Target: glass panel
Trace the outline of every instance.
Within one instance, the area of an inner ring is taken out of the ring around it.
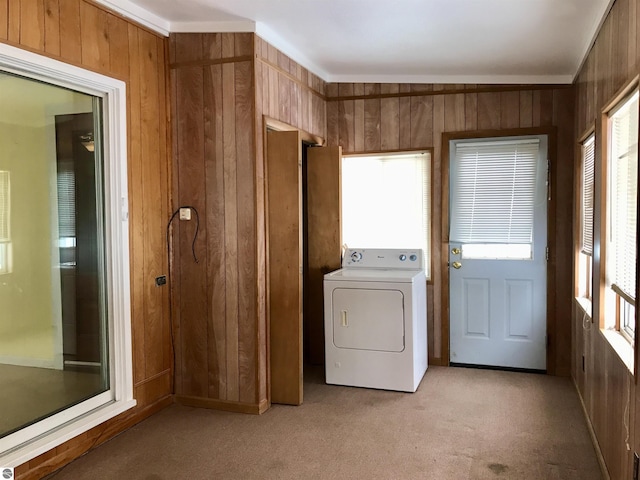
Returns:
[[[101,100],[93,96],[0,72],[0,172],[8,173],[0,175],[0,217],[5,223],[0,230],[6,232],[0,242],[0,366],[0,438],[87,399],[109,390],[104,282],[103,215],[100,136]]]
[[[462,259],[503,259],[507,260],[511,259],[518,260],[532,259],[532,244],[464,244],[462,247]]]

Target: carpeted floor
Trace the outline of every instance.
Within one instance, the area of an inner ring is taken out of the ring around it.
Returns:
[[[109,480],[121,478],[132,480],[207,479],[395,479],[458,480],[469,479],[594,480],[602,478],[577,395],[570,379],[531,374],[471,369],[430,367],[417,392],[413,394],[324,385],[320,372],[306,372],[305,401],[301,407],[274,406],[262,416],[227,413],[174,405],[129,430],[72,463],[51,477],[56,480]]]

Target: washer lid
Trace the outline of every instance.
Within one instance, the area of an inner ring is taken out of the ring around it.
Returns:
[[[424,270],[403,270],[381,269],[347,268],[343,268],[324,275],[324,280],[339,281],[343,281],[378,282],[391,282],[410,283],[417,279],[426,279]]]

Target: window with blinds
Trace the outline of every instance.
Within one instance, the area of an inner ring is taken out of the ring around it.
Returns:
[[[450,216],[450,242],[462,244],[464,258],[490,258],[523,259],[532,257],[532,249],[537,171],[540,143],[539,139],[524,139],[522,140],[492,141],[456,144],[454,162],[451,169],[451,194],[454,199]]]
[[[350,247],[365,248],[421,248],[424,253],[426,274],[428,279],[430,274],[430,232],[431,158],[429,153],[412,153],[369,156],[344,156],[342,162],[342,242]]]
[[[0,274],[8,273],[10,270],[10,176],[9,171],[0,171]]]
[[[595,135],[592,133],[582,145],[582,177],[581,200],[582,209],[581,214],[581,252],[591,257],[593,249],[593,229],[594,207],[594,176],[595,154]]]
[[[57,177],[58,205],[59,243],[59,247],[63,248],[74,247],[76,243],[75,241],[76,235],[76,212],[75,189],[75,176],[72,163],[60,162]]]
[[[636,234],[637,212],[637,173],[638,151],[638,92],[636,91],[609,114],[610,142],[608,169],[608,181],[607,212],[608,216],[606,280],[608,285],[622,300],[635,307],[636,276]],[[634,315],[622,315],[623,319],[618,328],[634,333]],[[626,305],[621,305],[616,308],[624,312]]]

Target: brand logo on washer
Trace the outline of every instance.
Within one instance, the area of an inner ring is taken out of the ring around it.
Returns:
[[[10,480],[14,478],[14,469],[12,468],[7,467],[3,467],[1,468],[2,472],[2,478],[6,480]]]

